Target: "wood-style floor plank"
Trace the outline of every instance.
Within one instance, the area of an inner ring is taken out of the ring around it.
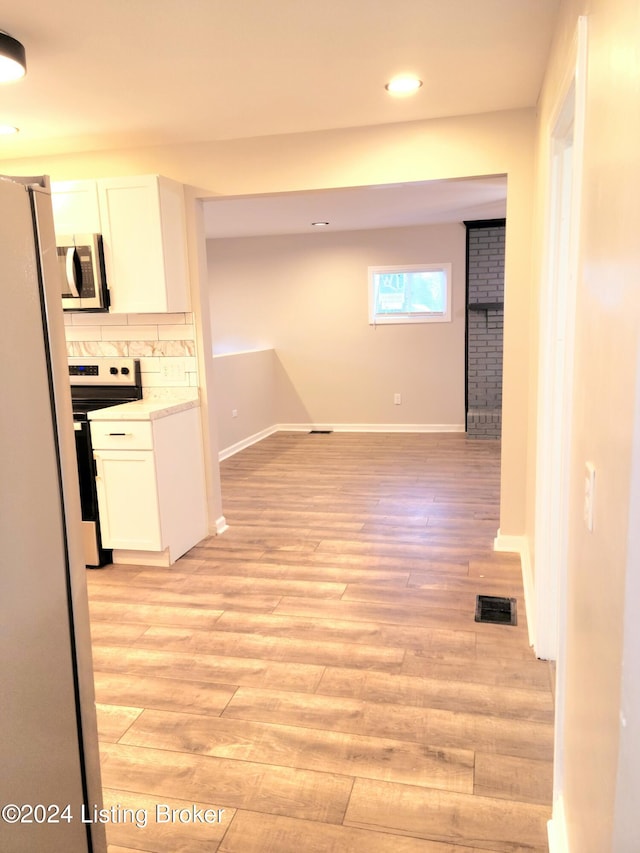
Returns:
[[[88,573],[105,804],[152,812],[163,803],[225,810],[216,825],[150,821],[145,828],[123,821],[106,825],[111,853],[216,853],[388,853],[541,853],[546,850],[546,823],[550,816],[553,745],[553,668],[535,658],[529,646],[519,557],[492,551],[499,518],[500,444],[467,440],[464,435],[277,433],[221,464],[224,511],[230,529],[222,536],[206,538],[172,567],[111,566]],[[476,594],[516,597],[519,623],[515,627],[474,622]]]
[[[180,680],[197,681],[236,685],[265,686],[278,686],[282,689],[315,690],[324,671],[323,666],[308,664],[297,664],[229,656],[200,654],[196,656],[186,653],[102,646],[94,648],[94,668],[99,671],[126,674],[134,678],[141,676],[156,676]]]
[[[143,708],[138,708],[119,706],[112,704],[108,705],[104,705],[97,702],[96,708],[98,731],[100,741],[117,743],[138,716],[143,712]]]
[[[217,853],[364,853],[452,853],[475,853],[470,847],[433,842],[379,832],[327,824],[320,825],[314,822],[238,810],[219,848]]]
[[[119,602],[126,606],[132,597],[136,597],[140,603],[172,606],[179,600],[181,605],[208,611],[207,615],[213,617],[215,611],[230,609],[269,612],[280,602],[281,596],[277,594],[270,595],[245,593],[238,595],[217,594],[206,592],[191,592],[186,590],[179,593],[170,589],[158,589],[147,587],[137,587],[133,584],[118,584],[104,585],[89,591],[89,600],[90,606],[97,601]]]
[[[551,799],[553,791],[553,765],[551,760],[540,761],[541,756],[527,758],[487,753],[479,751],[476,753],[474,793],[485,796],[499,797],[526,802],[545,804]]]
[[[151,627],[137,641],[134,647],[183,652],[196,655],[202,654],[225,655],[258,659],[320,664],[369,668],[385,671],[400,671],[404,660],[404,649],[381,646],[317,640],[312,645],[304,639],[263,636],[256,634],[228,631],[204,631],[193,629],[166,627]],[[548,678],[545,670],[545,682],[548,688]]]
[[[452,843],[466,843],[473,847],[506,853],[531,853],[546,850],[546,820],[549,811],[542,806],[478,796],[439,791],[386,782],[356,779],[344,822],[346,825],[382,829],[421,838]]]
[[[411,605],[402,601],[395,603],[393,599],[388,603],[384,603],[339,599],[329,599],[323,605],[324,618],[336,618],[341,620],[379,622],[394,624],[398,623],[426,627],[466,630],[470,628],[469,613],[462,613],[457,609],[450,609],[419,604]],[[273,608],[274,613],[300,616],[311,615],[319,609],[315,599],[301,597],[285,596]],[[479,624],[473,628],[478,633],[497,636],[502,636],[505,629],[505,625]],[[518,637],[523,646],[528,643],[526,625],[522,624],[517,626],[509,626],[513,637]]]
[[[481,684],[501,686],[507,677],[511,685],[528,689],[539,690],[549,693],[548,667],[540,661],[521,660],[501,661],[497,667],[495,661],[487,660],[476,654],[465,658],[454,654],[446,655],[442,653],[434,654],[432,650],[424,650],[407,649],[401,670],[404,674],[448,681],[467,681]]]
[[[98,702],[109,703],[116,706],[126,702],[134,702],[136,706],[149,709],[173,711],[181,711],[187,708],[194,713],[218,715],[223,711],[237,690],[236,686],[199,681],[136,674],[133,678],[130,673],[104,672],[96,670],[94,674],[96,698]]]
[[[281,564],[259,561],[225,559],[224,561],[212,560],[204,563],[194,572],[203,574],[212,579],[219,576],[248,576],[256,578],[269,578],[327,582],[338,581],[345,584],[368,583],[383,585],[406,586],[410,575],[409,571],[377,571],[370,569],[362,569],[336,568],[329,565]],[[466,565],[460,569],[466,574],[468,569]]]
[[[229,827],[236,813],[234,809],[219,809],[215,803],[157,797],[108,788],[104,788],[104,808],[110,810],[115,819],[109,822],[109,839],[121,847],[109,845],[109,853],[119,850],[152,851],[159,853],[209,853],[218,849],[218,845]],[[201,816],[199,820],[191,818],[195,815]]]
[[[174,626],[187,625],[191,627],[211,628],[224,611],[218,610],[202,609],[195,612],[193,608],[181,606],[169,606],[163,607],[147,604],[130,604],[100,600],[93,598],[90,604],[90,617],[94,626],[105,634],[105,627],[100,627],[100,623],[109,623],[118,622],[140,624],[146,627],[153,625],[161,625]],[[142,634],[129,627],[126,634],[133,639]],[[122,631],[114,630],[113,635],[122,636]]]
[[[139,624],[125,622],[111,621],[99,621],[95,615],[95,611],[93,611],[91,626],[91,635],[92,641],[96,646],[100,644],[128,645],[143,634],[149,626],[145,623]]]
[[[276,578],[244,577],[231,574],[226,576],[219,574],[213,577],[200,573],[184,574],[178,571],[172,571],[170,575],[165,575],[165,580],[157,579],[157,572],[140,572],[136,579],[136,583],[146,584],[157,588],[159,584],[168,589],[178,592],[186,591],[193,592],[210,592],[215,594],[254,595],[266,594],[270,596],[275,595],[308,595],[315,597],[340,598],[347,587],[344,582],[336,583],[318,579],[310,582],[296,578]]]
[[[471,750],[451,749],[364,735],[293,726],[251,722],[225,717],[208,717],[191,714],[180,714],[145,710],[126,730],[118,743],[211,756],[307,770],[322,767],[324,772],[399,782],[449,790],[472,793],[474,754]]]
[[[351,669],[327,667],[316,692],[325,695],[358,698],[373,702],[397,702],[418,707],[446,709],[472,713],[478,713],[543,722],[553,722],[553,705],[549,691],[527,690],[517,687],[495,687],[481,684],[398,675]]]
[[[218,808],[244,808],[323,822],[341,823],[345,812],[353,783],[350,777],[323,772],[302,770],[253,762],[231,760],[182,752],[105,743],[101,745],[102,782],[105,787],[161,798],[180,798],[192,803],[207,802]]]
[[[553,725],[523,719],[420,707],[274,690],[268,690],[240,687],[221,714],[225,717],[315,728],[323,727],[333,731],[353,732],[381,738],[389,738],[447,747],[487,751],[486,755],[517,756],[550,761],[553,755]]]
[[[471,631],[455,631],[444,629],[373,622],[340,620],[309,616],[293,616],[277,614],[261,614],[226,611],[216,624],[216,631],[231,631],[249,634],[256,633],[271,637],[286,637],[318,641],[335,641],[348,644],[356,643],[395,648],[425,650],[430,649],[453,654],[475,654],[477,636]]]

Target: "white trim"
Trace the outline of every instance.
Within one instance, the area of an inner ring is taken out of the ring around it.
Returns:
[[[237,442],[219,451],[219,461],[223,461],[238,452],[266,438],[278,430],[278,426],[274,425]]]
[[[547,228],[544,237],[545,254],[540,291],[538,430],[536,454],[535,536],[535,590],[538,609],[536,631],[536,654],[556,659],[554,766],[554,806],[550,832],[553,853],[568,850],[562,799],[565,774],[566,639],[567,633],[567,550],[571,440],[571,397],[573,389],[572,361],[575,338],[575,315],[576,283],[579,267],[580,204],[583,181],[583,157],[588,61],[588,18],[580,15],[572,45],[567,53],[564,80],[555,91],[555,104],[544,132],[550,145],[546,219],[556,218]],[[571,176],[571,192],[563,207],[557,202],[562,193],[562,170],[569,168]],[[569,235],[557,249],[559,214],[569,222]],[[556,282],[559,263],[567,287],[558,287]],[[571,145],[571,156],[567,164],[566,149]],[[562,290],[564,301],[558,301]],[[559,307],[564,316],[559,318]]]
[[[521,555],[522,546],[522,542],[525,537],[522,535],[503,535],[499,528],[496,536],[494,539],[494,551],[499,552],[517,553]]]
[[[238,351],[222,352],[218,353],[214,352],[212,355],[213,359],[219,358],[260,353],[265,352],[274,351],[273,347],[264,347],[255,349]]]
[[[446,263],[430,264],[417,264],[381,266],[368,266],[369,324],[373,326],[401,324],[451,322],[452,318],[452,263]],[[413,272],[442,272],[445,276],[445,307],[444,311],[424,312],[388,313],[376,310],[377,292],[375,276],[380,273],[394,273],[403,274]]]
[[[220,535],[229,529],[225,519],[224,515],[223,515],[216,519],[215,525],[215,529],[216,535]]]
[[[547,824],[547,829],[549,849],[549,853],[570,853],[570,849],[568,841],[567,826],[563,799],[561,795],[556,798],[553,808],[553,817]]]
[[[532,564],[529,537],[525,536],[522,547],[521,554],[521,565],[525,602],[525,609],[527,621],[529,644],[536,650],[536,605],[535,586],[532,568]]]
[[[535,587],[533,575],[529,537],[525,535],[502,535],[499,529],[494,540],[494,551],[499,552],[516,553],[520,556],[525,604],[525,609],[528,631],[529,644],[535,647],[535,628],[536,622],[535,601]]]
[[[549,168],[543,266],[540,287],[540,305],[535,517],[536,593],[537,599],[536,651],[543,658],[559,660],[565,613],[564,589],[567,553],[573,381],[573,359],[575,335],[575,310],[578,274],[584,126],[585,116],[587,57],[587,17],[580,16],[565,71],[545,132],[549,143]]]
[[[465,424],[338,424],[299,423],[295,424],[277,424],[276,431],[286,431],[307,432],[311,430],[329,430],[337,432],[388,433],[465,433]]]

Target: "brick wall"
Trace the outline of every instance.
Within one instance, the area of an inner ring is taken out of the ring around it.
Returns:
[[[467,356],[467,435],[473,438],[499,438],[501,433],[503,332],[505,225],[493,225],[485,227],[468,227],[468,271]]]

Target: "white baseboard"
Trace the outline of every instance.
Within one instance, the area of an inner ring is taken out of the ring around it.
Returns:
[[[523,545],[520,553],[521,557],[521,564],[525,601],[525,607],[527,620],[529,644],[535,649],[536,622],[536,604],[534,582],[532,568],[531,554],[528,536],[523,536]]]
[[[219,461],[223,461],[238,452],[268,437],[279,429],[278,425],[274,425],[248,437],[220,451],[218,455]]]
[[[434,433],[465,432],[465,424],[354,424],[338,424],[299,423],[295,424],[278,424],[276,430],[281,431],[308,432],[312,430],[328,430],[336,432],[389,433]]]
[[[549,853],[570,853],[570,849],[568,841],[567,826],[562,795],[555,797],[553,809],[553,817],[547,824]]]
[[[515,553],[521,554],[524,537],[523,535],[503,535],[499,528],[496,536],[494,539],[494,551],[498,552]]]
[[[535,647],[535,595],[529,539],[526,535],[502,535],[499,529],[494,540],[494,550],[498,552],[518,553],[520,557],[525,601],[525,609],[527,621],[529,642],[531,646]]]
[[[215,529],[216,535],[220,535],[229,529],[224,516],[220,516],[215,523]]]

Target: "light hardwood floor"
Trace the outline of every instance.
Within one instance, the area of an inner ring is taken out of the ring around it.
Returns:
[[[279,433],[222,463],[224,511],[231,529],[204,541],[170,569],[117,566],[88,572],[105,804],[124,817],[107,825],[110,852],[185,853],[351,853],[471,853],[476,850],[510,853],[546,852],[546,822],[550,816],[553,734],[552,673],[529,649],[518,559],[491,550],[498,523],[499,444],[467,440],[463,435]],[[518,626],[475,623],[477,593],[517,597]],[[187,808],[172,821],[155,821],[156,807]],[[125,810],[144,809],[148,825],[138,827]],[[205,824],[192,818],[194,806],[209,811]]]

